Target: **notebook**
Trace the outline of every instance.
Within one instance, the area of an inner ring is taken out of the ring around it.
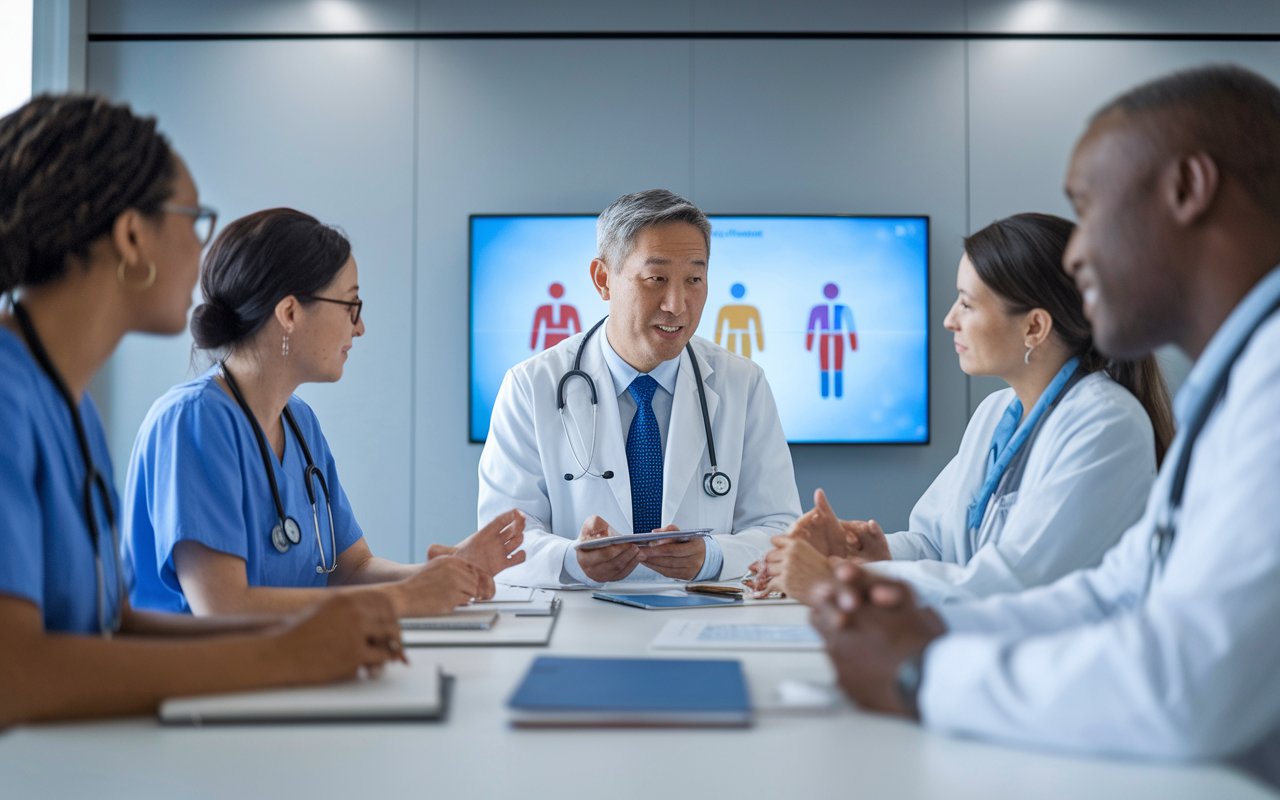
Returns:
[[[256,723],[312,723],[325,722],[434,720],[443,718],[447,710],[447,693],[439,665],[424,661],[408,665],[393,662],[386,665],[381,675],[375,678],[361,678],[324,686],[268,690],[166,699],[160,706],[158,716],[162,723],[174,725],[237,724]]]
[[[498,611],[484,609],[472,610],[458,610],[451,614],[443,616],[401,618],[400,623],[403,630],[488,630],[498,621]]]
[[[752,725],[752,713],[747,686],[740,662],[733,660],[685,660],[549,657],[545,656],[536,659],[509,703],[514,728],[554,727],[746,727]]]
[[[407,647],[438,646],[544,646],[549,644],[557,620],[560,603],[556,599],[548,614],[528,615],[516,613],[501,613],[488,630],[449,629],[421,630],[402,629],[402,642]]]

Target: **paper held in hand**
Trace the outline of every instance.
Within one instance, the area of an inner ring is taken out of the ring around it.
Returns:
[[[624,534],[596,539],[575,541],[572,546],[575,550],[593,550],[621,543],[630,543],[641,547],[652,546],[657,542],[668,540],[679,542],[688,542],[695,538],[710,536],[713,529],[708,528],[635,534]]]

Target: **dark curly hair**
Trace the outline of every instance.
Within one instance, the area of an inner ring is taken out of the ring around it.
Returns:
[[[177,167],[169,142],[157,131],[155,118],[136,116],[126,104],[113,104],[101,97],[90,95],[41,95],[0,120],[0,295],[22,286],[35,286],[56,281],[68,271],[68,256],[87,258],[90,244],[111,231],[116,219],[130,208],[154,217],[172,192]]]

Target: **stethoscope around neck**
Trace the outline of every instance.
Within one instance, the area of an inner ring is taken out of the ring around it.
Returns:
[[[614,478],[614,472],[607,470],[599,473],[591,471],[597,438],[597,415],[598,395],[593,379],[580,368],[584,351],[590,339],[607,319],[607,315],[590,328],[581,341],[571,369],[562,376],[557,385],[557,405],[560,419],[571,454],[581,471],[577,474],[564,473],[565,481],[572,481],[588,475],[608,480]],[[589,390],[592,409],[592,434],[585,464],[576,452],[565,416],[565,390],[568,383],[573,378],[584,380]],[[704,385],[696,356],[690,343],[686,343],[686,348],[696,381],[706,436],[711,469],[703,478],[703,489],[711,497],[722,497],[728,494],[732,487],[731,478],[718,470],[713,437]]]
[[[286,405],[281,414],[298,442],[305,460],[304,481],[313,514],[313,524],[321,562],[315,567],[317,574],[329,574],[337,568],[336,540],[329,494],[323,474],[315,465],[304,437],[290,409]],[[279,553],[284,554],[293,546],[301,544],[301,530],[297,522],[286,514],[276,480],[270,452],[264,434],[224,361],[218,363],[221,374],[235,399],[253,429],[267,476],[279,520],[270,533],[271,543]],[[332,557],[332,565],[326,565],[318,519],[317,497],[312,480],[318,480],[328,514]]]
[[[118,527],[107,482],[94,463],[87,436],[80,413],[67,385],[54,365],[36,331],[28,313],[20,302],[13,301],[12,309],[24,339],[35,360],[51,381],[66,405],[70,414],[86,473],[82,491],[82,501],[94,557],[98,624],[101,635],[108,639],[121,628],[125,598],[123,572],[120,555]],[[111,620],[106,619],[106,583],[100,547],[100,535],[93,499],[95,486],[101,497],[110,532],[116,587],[116,604]]]

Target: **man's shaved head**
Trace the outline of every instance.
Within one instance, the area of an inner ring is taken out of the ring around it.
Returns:
[[[1213,65],[1170,74],[1125,93],[1099,110],[1074,150],[1065,188],[1080,221],[1064,256],[1064,266],[1080,287],[1099,350],[1114,358],[1134,359],[1165,343],[1175,342],[1194,359],[1238,300],[1280,256],[1280,88],[1254,72],[1232,65]]]
[[[1171,74],[1132,89],[1101,108],[1091,120],[1091,127],[1113,122],[1137,126],[1148,136],[1155,159],[1190,151],[1202,151],[1211,157],[1223,173],[1239,181],[1251,199],[1271,216],[1280,219],[1280,89],[1261,75],[1237,65],[1210,65]]]

